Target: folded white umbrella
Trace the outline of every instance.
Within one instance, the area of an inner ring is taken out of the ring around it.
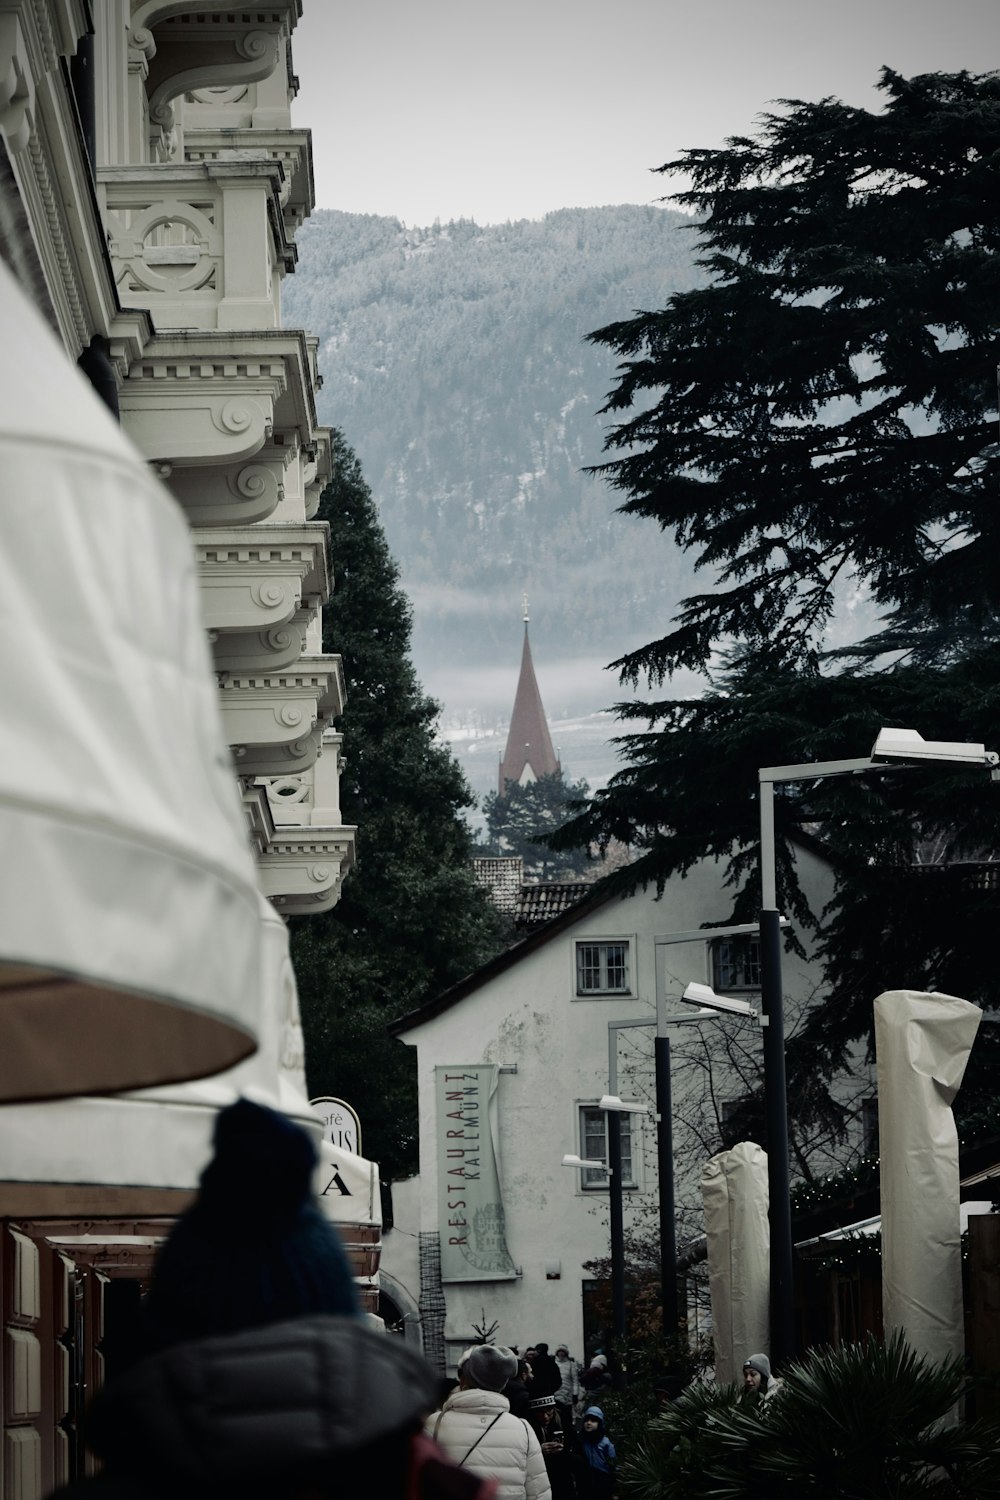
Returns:
[[[0,297],[5,335],[0,353],[0,1059],[0,1101],[122,1090],[214,1073],[254,1051],[259,1004],[257,883],[229,753],[225,745],[200,611],[198,585],[188,527],[175,502],[144,465],[5,268],[0,265]]]
[[[740,1379],[743,1363],[754,1352],[769,1352],[769,1238],[767,1156],[754,1142],[743,1142],[711,1158],[704,1166],[701,1183],[705,1213],[716,1379],[721,1383]]]
[[[901,1330],[916,1353],[936,1362],[963,1356],[965,1346],[961,1236],[959,1141],[952,1105],[960,1087],[982,1017],[981,1009],[961,998],[940,993],[899,990],[881,993],[873,1003],[878,1092],[882,1258],[883,1323],[886,1332]]]

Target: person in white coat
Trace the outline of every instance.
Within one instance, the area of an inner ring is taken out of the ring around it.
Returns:
[[[571,1357],[565,1344],[560,1344],[555,1350],[555,1359],[560,1373],[561,1383],[555,1394],[556,1404],[564,1430],[571,1430],[572,1426],[574,1408],[581,1395],[578,1362]]]
[[[500,1393],[507,1381],[517,1372],[517,1357],[503,1346],[476,1345],[466,1351],[458,1365],[459,1389],[446,1399],[440,1410],[430,1415],[425,1430],[453,1462],[483,1478],[497,1481],[497,1500],[551,1500],[550,1485],[539,1441],[528,1423],[510,1413],[508,1399]]]

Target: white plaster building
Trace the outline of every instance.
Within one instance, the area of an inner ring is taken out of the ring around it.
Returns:
[[[723,918],[731,899],[721,885],[722,866],[707,861],[668,883],[660,901],[652,891],[604,899],[589,895],[430,1004],[394,1023],[393,1032],[418,1050],[421,1176],[393,1187],[395,1227],[386,1233],[383,1255],[384,1285],[415,1339],[419,1328],[427,1357],[450,1370],[482,1319],[498,1321],[498,1342],[566,1342],[578,1359],[584,1354],[584,1306],[589,1278],[582,1262],[608,1254],[607,1190],[603,1173],[563,1168],[563,1153],[606,1159],[605,1117],[595,1106],[609,1086],[609,1023],[644,1018],[649,1027],[617,1030],[618,1092],[625,1098],[650,1099],[657,975],[672,1014],[687,1008],[673,1004],[689,981],[714,983],[721,992],[752,994],[759,981],[751,940],[665,942],[661,940]],[[442,1280],[440,1266],[445,1236],[463,1235],[440,1192],[455,1123],[436,1099],[435,1067],[454,1071],[478,1064],[496,1064],[495,1124],[500,1186],[512,1274],[495,1279]],[[697,1179],[728,1106],[738,1102],[760,1061],[761,1033],[743,1020],[675,1028],[672,1034],[675,1155],[680,1249],[701,1229]],[[626,1228],[657,1212],[655,1125],[651,1116],[633,1116],[624,1170]],[[818,1000],[818,964],[797,957],[786,944],[784,982],[790,1027],[801,1008]],[[801,882],[813,909],[821,910],[833,887],[829,869],[815,853],[797,850]]]

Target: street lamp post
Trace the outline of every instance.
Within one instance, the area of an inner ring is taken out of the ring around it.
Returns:
[[[576,1155],[564,1154],[561,1165],[576,1168],[605,1168],[608,1176],[610,1252],[611,1260],[613,1358],[617,1361],[616,1351],[624,1342],[626,1335],[623,1190],[621,1139],[621,1116],[627,1113],[646,1113],[645,1104],[622,1101],[618,1096],[609,1093],[602,1096],[597,1107],[605,1112],[607,1123],[607,1166],[599,1159],[584,1159]]]
[[[684,943],[710,943],[722,938],[751,935],[759,930],[756,923],[714,927],[705,927],[656,937],[656,1022],[646,1017],[608,1021],[608,1093],[598,1103],[607,1116],[607,1163],[566,1153],[561,1164],[578,1170],[605,1168],[608,1174],[612,1297],[612,1330],[615,1340],[624,1341],[626,1330],[624,1247],[624,1186],[621,1165],[621,1116],[625,1113],[647,1113],[645,1104],[626,1104],[618,1097],[617,1034],[620,1029],[656,1027],[655,1068],[662,1322],[665,1338],[676,1339],[680,1320],[677,1280],[671,1084],[671,1050],[667,1027],[718,1018],[706,1009],[697,1015],[666,1013],[665,977],[662,967],[665,948]],[[756,1010],[745,1002],[717,997],[709,986],[689,983],[682,998],[720,1010],[758,1018]],[[785,918],[775,914],[777,932],[788,925]]]
[[[1000,756],[980,744],[925,741],[916,731],[887,727],[880,731],[870,757],[760,768],[759,779],[761,888],[760,941],[761,981],[764,1035],[764,1084],[767,1126],[770,1244],[770,1282],[771,1358],[777,1365],[795,1350],[793,1259],[789,1186],[788,1131],[780,925],[777,909],[773,786],[890,769],[895,766],[940,762],[988,768],[994,780],[1000,779]],[[684,996],[703,1004],[708,996],[704,993]]]
[[[654,940],[656,956],[656,1035],[654,1044],[657,1135],[662,1326],[665,1340],[672,1341],[678,1338],[680,1319],[677,1274],[676,1228],[672,1118],[671,1045],[667,1029],[671,1026],[719,1018],[704,1011],[697,1015],[666,1015],[666,977],[663,971],[666,947],[695,942],[710,943],[722,938],[748,935],[756,930],[750,923],[711,928],[702,928],[665,935]]]
[[[773,811],[773,783],[761,769],[759,784],[760,792],[762,905],[760,915],[761,1003],[767,1022],[763,1037],[765,1106],[768,1168],[768,1210],[770,1237],[770,1298],[771,1356],[778,1364],[794,1351],[794,1298],[785,1051],[785,1036],[781,966],[781,942],[776,901],[776,876]]]
[[[625,1339],[627,1330],[626,1318],[624,1246],[624,1185],[622,1169],[621,1128],[622,1114],[647,1113],[647,1106],[641,1103],[624,1102],[616,1094],[608,1093],[599,1100],[598,1108],[605,1112],[607,1121],[607,1145],[609,1188],[609,1218],[612,1283],[612,1331],[615,1341],[620,1345]],[[608,1081],[611,1086],[617,1087],[616,1077]]]
[[[678,1299],[672,1116],[671,1061],[671,1042],[658,1025],[654,1044],[655,1090],[657,1117],[657,1152],[659,1207],[661,1300],[663,1334],[668,1343],[677,1339],[680,1319]]]
[[[609,1218],[611,1261],[612,1303],[612,1342],[613,1374],[617,1377],[620,1352],[626,1338],[627,1328],[626,1317],[624,1246],[623,1190],[621,1138],[621,1110],[609,1108],[606,1115],[607,1129],[607,1149],[609,1180]]]
[[[989,769],[993,780],[1000,780],[1000,755],[977,743],[925,741],[916,731],[897,728],[881,729],[869,757],[763,768],[759,769],[760,845],[762,903],[759,926],[764,1043],[764,1084],[767,1128],[770,1246],[770,1289],[771,1359],[777,1364],[795,1350],[793,1259],[789,1181],[787,1104],[780,928],[784,920],[777,912],[773,786],[934,762],[942,762]],[[746,1002],[716,996],[709,986],[687,985],[683,998],[691,1003],[741,1013],[757,1020],[756,1010]]]
[[[677,1338],[679,1322],[676,1264],[676,1247],[671,1088],[671,1051],[667,1027],[709,1019],[708,1015],[666,1015],[665,977],[662,971],[663,950],[670,946],[695,942],[706,943],[725,937],[744,935],[757,931],[753,923],[711,928],[701,928],[655,937],[656,971],[655,981],[656,1021],[645,1018],[608,1021],[608,1094],[598,1105],[607,1113],[607,1124],[613,1325],[615,1336],[624,1339],[626,1328],[623,1207],[624,1201],[621,1167],[621,1113],[645,1112],[644,1105],[614,1106],[618,1091],[617,1035],[620,1030],[656,1026],[654,1049],[656,1103],[662,1327],[668,1341]]]
[[[762,1007],[768,1023],[764,1037],[764,1079],[767,1120],[769,1203],[771,1254],[771,1356],[777,1364],[795,1352],[793,1256],[789,1186],[788,1134],[781,948],[776,901],[776,865],[773,786],[888,769],[895,765],[918,764],[929,761],[964,764],[989,768],[996,779],[999,756],[980,744],[924,741],[916,731],[883,727],[868,758],[761,768],[759,772],[762,902],[760,928]]]

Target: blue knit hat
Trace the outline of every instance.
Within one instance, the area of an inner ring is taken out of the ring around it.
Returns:
[[[307,1134],[280,1113],[241,1099],[218,1115],[214,1137],[215,1154],[202,1174],[199,1195],[193,1206],[179,1219],[159,1253],[146,1306],[147,1329],[153,1347],[239,1331],[310,1314],[357,1315],[358,1307],[351,1271],[337,1233],[322,1216],[312,1196],[311,1178],[318,1157]]]

